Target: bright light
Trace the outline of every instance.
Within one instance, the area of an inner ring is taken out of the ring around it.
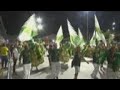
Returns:
[[[90,11],[84,11],[84,13],[88,14]]]
[[[115,25],[116,23],[114,21],[112,25]]]
[[[53,44],[55,41],[56,40],[52,40]]]
[[[38,25],[38,29],[41,30],[43,29],[43,25],[39,24],[41,25]]]
[[[115,27],[111,28],[114,30],[115,30]]]
[[[42,23],[42,19],[39,17],[38,19],[37,17],[37,22],[40,23]]]

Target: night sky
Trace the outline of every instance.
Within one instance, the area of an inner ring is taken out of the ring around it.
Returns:
[[[63,27],[64,33],[66,37],[68,35],[67,22],[66,20],[69,19],[69,20],[72,24],[75,29],[77,30],[78,26],[80,28],[84,36],[85,34],[86,36],[86,32],[87,24],[86,26],[87,20],[87,16],[85,12],[83,11],[3,11],[5,12],[1,11],[0,10],[0,14],[3,18],[3,22],[8,34],[13,35],[19,34],[20,31],[22,26],[25,22],[31,15],[33,13],[35,13],[43,19],[44,29],[44,31],[42,31],[42,35],[48,35],[54,33],[56,34],[60,25],[64,26]],[[90,12],[89,13],[89,20],[88,18],[89,24],[89,33],[91,33],[92,34],[94,30],[94,14],[98,15],[97,16],[102,30],[105,31],[112,28],[112,24],[115,20],[116,24],[116,30],[119,30],[120,28],[120,12],[118,11],[92,11]]]

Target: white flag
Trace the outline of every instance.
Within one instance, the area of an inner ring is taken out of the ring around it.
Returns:
[[[69,21],[67,19],[68,29],[70,37],[71,44],[74,45],[75,48],[77,46],[80,45],[80,39],[76,32]]]
[[[80,39],[80,45],[81,49],[84,49],[85,42],[82,34],[79,28],[78,29],[78,35]]]
[[[36,26],[35,18],[35,14],[33,14],[25,23],[22,27],[22,31],[21,29],[19,36],[18,37],[19,40],[25,42],[23,41],[28,41],[32,39],[32,38],[38,34],[38,30]]]
[[[62,27],[61,25],[56,36],[56,42],[58,46],[58,49],[60,47],[60,43],[63,39],[63,32]]]

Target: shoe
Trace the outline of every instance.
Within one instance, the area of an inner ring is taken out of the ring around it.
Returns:
[[[59,79],[57,76],[56,79]]]
[[[94,77],[92,73],[91,76],[94,80],[95,77],[95,75]]]

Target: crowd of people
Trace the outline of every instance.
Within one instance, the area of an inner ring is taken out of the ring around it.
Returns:
[[[7,65],[9,60],[12,60],[13,62],[12,67],[13,65],[13,75],[17,75],[16,70],[16,66],[18,61],[19,63],[19,65],[23,65],[24,77],[22,78],[27,79],[31,78],[30,77],[30,73],[33,66],[34,64],[36,68],[45,61],[43,60],[45,53],[47,50],[48,52],[48,56],[49,64],[51,72],[52,79],[59,79],[59,74],[61,70],[61,66],[60,61],[67,62],[70,60],[63,61],[60,57],[61,53],[61,50],[66,51],[64,47],[64,49],[62,48],[64,44],[61,44],[59,49],[58,47],[57,49],[57,44],[54,42],[49,43],[48,45],[42,44],[40,44],[44,42],[40,42],[36,44],[34,42],[28,41],[22,43],[18,43],[18,41],[17,41],[12,44],[8,44],[4,43],[0,46],[0,53],[1,63],[2,69],[6,70],[7,69],[8,71]],[[76,46],[78,47],[68,49],[69,57],[71,57],[67,59],[72,59],[71,66],[75,68],[75,72],[74,79],[77,79],[80,71],[81,62],[84,61],[89,64],[91,61],[86,61],[84,57],[88,56],[87,55],[91,56],[91,58],[93,58],[92,62],[94,67],[94,69],[91,75],[92,78],[96,79],[98,78],[97,75],[100,70],[108,77],[105,79],[120,79],[120,70],[119,72],[120,66],[120,48],[119,44],[115,43],[109,44],[109,46],[105,46],[105,44],[101,41],[94,47],[90,47],[90,45],[86,45],[84,49],[81,49],[80,46]],[[105,65],[107,61],[107,69],[104,69],[104,63]],[[34,54],[35,51],[33,50],[36,50],[36,58]],[[42,55],[39,49],[41,47]],[[39,46],[42,45],[42,47]],[[33,56],[35,57],[30,57]],[[38,46],[35,46],[36,45]]]

